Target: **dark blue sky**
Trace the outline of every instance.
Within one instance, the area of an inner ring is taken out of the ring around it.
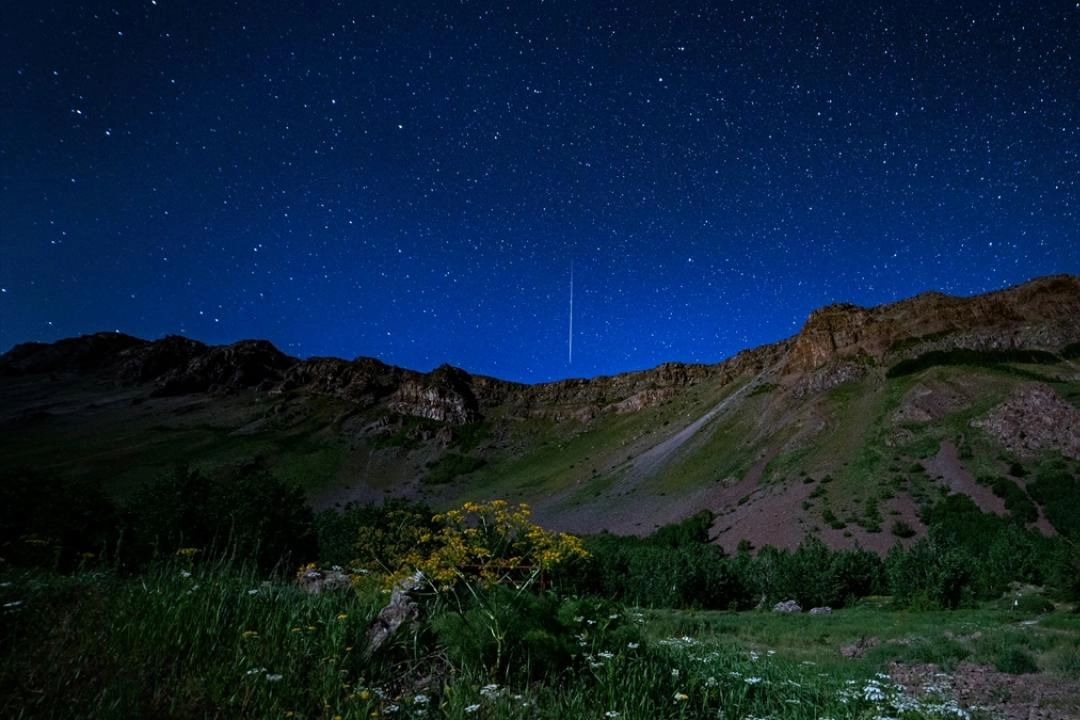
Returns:
[[[370,356],[423,371],[446,361],[476,373],[529,382],[646,368],[668,360],[710,362],[795,333],[809,311],[828,302],[884,303],[930,289],[969,295],[1055,272],[1080,273],[1080,9],[1076,2],[949,3],[805,2],[594,2],[590,0],[475,2],[253,2],[150,0],[143,2],[8,3],[0,33],[0,351],[25,340],[49,340],[110,328],[149,338],[176,332],[211,343],[266,337],[291,355]],[[567,358],[571,264],[574,268],[573,364]]]

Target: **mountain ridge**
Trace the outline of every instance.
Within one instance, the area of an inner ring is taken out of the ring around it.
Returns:
[[[881,529],[889,517],[923,533],[919,514],[943,492],[965,493],[990,512],[1003,511],[979,478],[1003,476],[1023,489],[1025,479],[1009,475],[1012,464],[1031,465],[1047,459],[1079,460],[1080,414],[1080,278],[1056,274],[982,295],[958,297],[932,292],[872,308],[837,303],[816,309],[794,336],[744,351],[716,364],[665,363],[649,370],[528,385],[470,373],[446,364],[424,374],[367,358],[291,358],[266,341],[252,339],[218,347],[174,335],[152,342],[113,332],[13,347],[0,360],[0,469],[37,464],[64,475],[95,478],[119,495],[159,474],[171,464],[191,464],[209,471],[255,457],[306,490],[317,508],[402,497],[448,506],[466,499],[502,497],[531,503],[536,518],[554,529],[642,534],[705,509],[716,515],[715,540],[731,551],[740,540],[790,546],[810,532],[836,547],[863,545],[883,552],[896,538]]]
[[[1015,347],[1056,350],[1075,337],[1080,306],[1080,277],[1062,274],[1037,278],[1008,288],[966,297],[930,291],[899,301],[869,307],[837,302],[813,310],[797,334],[770,344],[745,349],[715,364],[666,362],[649,369],[585,378],[571,378],[531,384],[502,380],[445,364],[426,372],[393,366],[373,357],[359,356],[352,360],[330,357],[293,358],[266,340],[250,339],[215,346],[174,334],[150,341],[115,332],[99,332],[49,343],[22,343],[0,356],[0,375],[62,371],[115,370],[118,383],[154,382],[160,395],[253,388],[287,390],[305,388],[360,402],[383,399],[396,393],[390,387],[400,385],[392,402],[400,409],[427,407],[419,416],[460,423],[478,420],[479,407],[534,394],[545,404],[600,404],[582,413],[632,411],[668,398],[672,388],[684,386],[704,377],[739,374],[745,365],[759,364],[766,358],[785,351],[788,357],[776,373],[790,384],[792,376],[815,372],[830,363],[868,357],[881,362],[901,343],[908,340],[911,347],[938,349],[947,335],[964,331],[969,335],[943,344],[949,348],[992,349]],[[806,389],[819,391],[863,371],[857,367],[846,367],[829,379],[807,383]],[[1034,309],[1043,314],[1037,338],[1024,325]],[[599,403],[607,396],[593,387],[615,388],[624,397],[616,403]],[[922,332],[916,336],[911,328],[917,324]]]

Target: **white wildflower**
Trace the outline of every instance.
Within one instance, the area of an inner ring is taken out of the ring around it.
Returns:
[[[480,704],[471,704],[464,708],[465,713],[469,714],[473,714],[477,712],[480,708]]]
[[[267,682],[274,683],[281,681],[283,678],[283,674],[273,673],[267,673],[265,676]]]
[[[413,703],[417,705],[427,705],[431,699],[427,695],[423,694],[417,694],[413,699]]]

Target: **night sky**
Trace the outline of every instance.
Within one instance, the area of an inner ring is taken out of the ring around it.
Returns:
[[[372,2],[101,1],[4,3],[0,41],[0,348],[111,329],[151,339],[176,333],[214,344],[264,337],[292,356],[369,356],[423,371],[446,362],[480,374],[528,382],[638,370],[667,361],[718,362],[742,349],[793,335],[813,308],[832,302],[885,303],[931,289],[968,296],[1056,272],[1080,273],[1080,2],[595,2],[591,0]],[[571,267],[573,271],[573,356],[570,360]]]

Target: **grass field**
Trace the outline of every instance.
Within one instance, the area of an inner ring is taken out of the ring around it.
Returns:
[[[887,674],[895,664],[933,663],[946,674],[967,662],[1073,687],[1080,678],[1080,615],[1060,610],[1037,615],[1025,604],[992,603],[973,610],[930,612],[891,611],[882,598],[824,616],[768,613],[647,611],[570,598],[559,599],[555,637],[569,638],[573,651],[565,663],[534,674],[523,668],[500,669],[469,660],[472,646],[442,632],[455,608],[428,598],[420,621],[371,658],[364,656],[367,632],[386,596],[375,584],[322,595],[305,594],[287,577],[267,579],[224,562],[201,564],[197,553],[176,557],[143,577],[128,578],[89,569],[67,576],[7,569],[0,580],[0,715],[7,718],[249,717],[344,718],[724,718],[991,718],[991,714],[957,704],[943,689],[908,693]],[[861,641],[867,650],[858,658],[842,658],[839,649]],[[461,618],[504,617],[494,600],[484,600],[484,613]],[[494,620],[471,627],[480,635],[500,628]],[[1077,708],[1057,707],[1055,717],[1072,717]]]

